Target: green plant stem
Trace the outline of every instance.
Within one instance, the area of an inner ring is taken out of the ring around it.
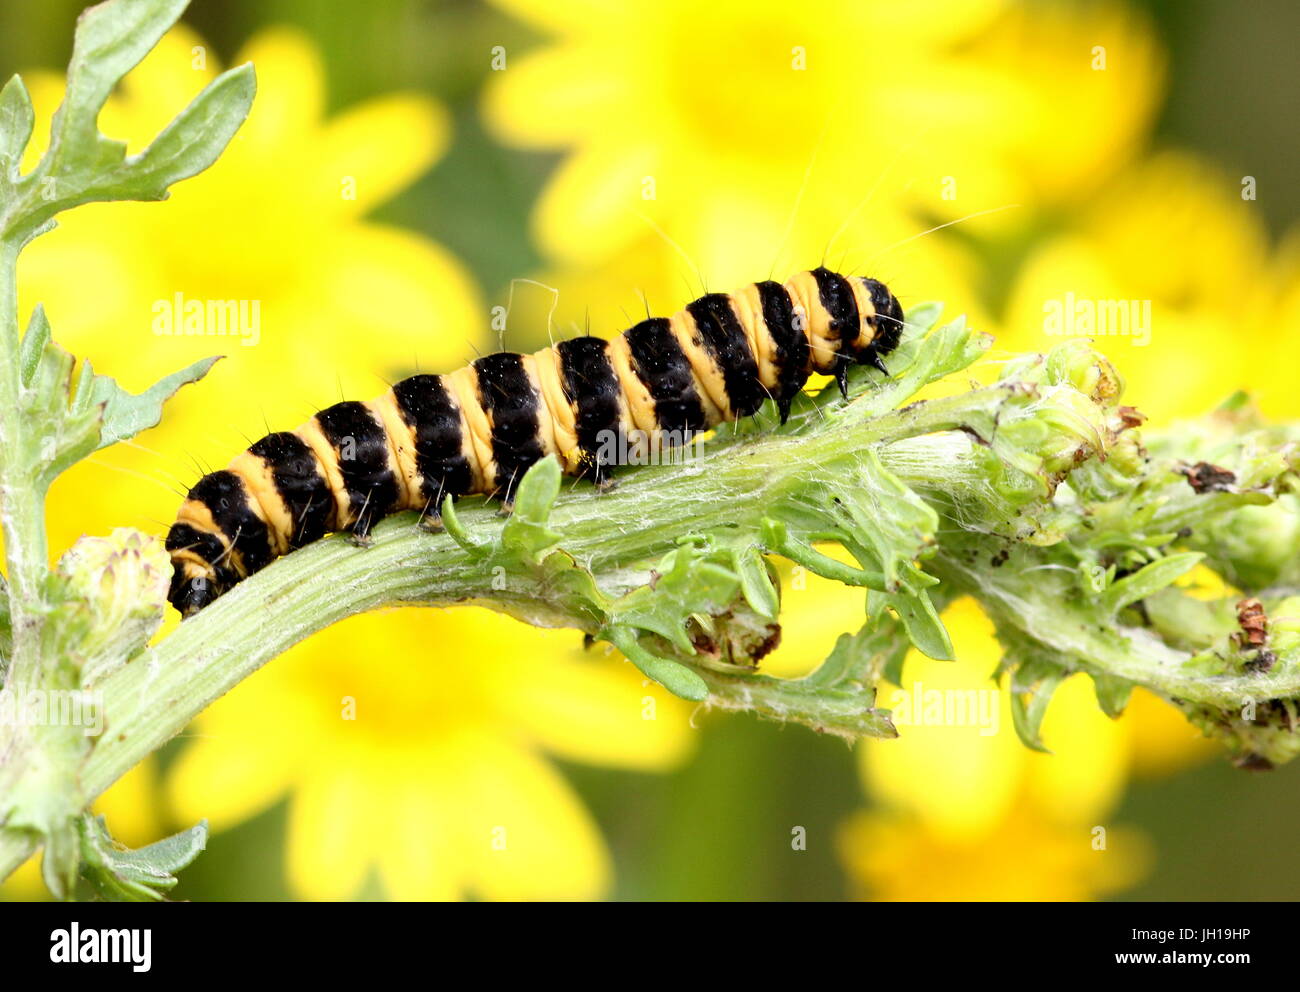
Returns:
[[[18,363],[19,343],[16,272],[18,248],[6,240],[0,240],[0,408],[7,412],[0,420],[0,522],[4,534],[10,618],[13,631],[13,656],[8,660],[6,684],[12,687],[39,685],[39,609],[42,581],[47,569],[47,547],[44,523],[44,496],[37,479],[37,466],[31,462],[33,452],[40,449],[20,437],[21,418],[13,414],[22,403],[22,378]]]
[[[81,784],[88,799],[94,797],[181,730],[204,708],[254,671],[312,633],[353,614],[386,606],[480,604],[541,626],[570,627],[594,634],[590,621],[570,610],[564,590],[513,575],[501,589],[467,550],[446,534],[432,535],[416,526],[414,514],[399,514],[377,527],[373,546],[361,549],[337,534],[289,555],[247,580],[96,687],[102,693],[107,726],[82,771]],[[814,491],[875,445],[885,466],[909,484],[954,503],[979,498],[980,466],[974,461],[977,447],[965,434],[933,432],[988,414],[1002,391],[992,387],[901,410],[843,431],[830,429],[795,435],[755,434],[711,450],[689,465],[647,467],[626,475],[615,490],[596,496],[585,482],[558,499],[547,524],[564,537],[561,546],[615,592],[645,582],[644,562],[673,548],[683,536],[726,523],[739,538],[756,540],[763,517],[793,492]],[[1300,676],[1263,680],[1240,677],[1196,678],[1179,672],[1176,662],[1186,657],[1144,631],[1094,632],[1058,603],[1043,603],[1022,619],[1036,638],[1063,651],[1086,657],[1096,669],[1138,681],[1166,695],[1214,705],[1300,693]],[[716,705],[728,709],[742,695],[752,709],[778,716],[790,700],[775,680],[752,681],[706,670]],[[994,606],[1010,609],[1017,592],[981,573],[966,572],[940,549],[935,569]],[[494,506],[472,499],[457,512],[470,535],[486,537],[502,523]],[[0,830],[0,878],[32,850],[32,839]],[[842,719],[863,719],[860,705]],[[825,699],[833,718],[836,699]]]
[[[360,549],[338,534],[293,553],[244,582],[93,689],[102,691],[106,726],[81,773],[81,788],[89,801],[181,730],[204,708],[264,664],[313,633],[347,616],[384,606],[480,603],[540,626],[566,626],[596,634],[589,621],[567,607],[563,591],[512,577],[506,588],[495,588],[473,555],[446,535],[430,535],[416,526],[413,514],[400,514],[376,527],[373,546]],[[644,562],[672,549],[682,537],[724,523],[756,541],[762,519],[771,507],[821,474],[829,478],[853,461],[860,449],[934,431],[954,422],[954,403],[940,402],[931,407],[923,404],[843,433],[827,430],[804,435],[756,434],[707,452],[687,465],[648,466],[628,475],[615,490],[596,496],[587,483],[555,503],[548,525],[564,535],[562,547],[617,592],[645,581]],[[0,878],[7,874],[31,852],[31,838],[0,829]],[[457,513],[466,528],[484,533],[502,524],[495,507],[476,500]],[[1002,390],[994,387],[964,394],[967,413],[985,410],[998,403]],[[776,705],[765,700],[767,685],[745,687],[762,711],[776,713]],[[862,712],[839,713],[834,699],[828,701],[829,719],[862,722]],[[716,690],[726,690],[726,674],[711,675]]]

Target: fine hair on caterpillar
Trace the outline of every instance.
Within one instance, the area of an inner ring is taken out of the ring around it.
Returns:
[[[379,519],[402,510],[419,510],[424,527],[439,528],[445,498],[475,494],[501,498],[508,510],[516,487],[529,466],[553,456],[565,472],[607,486],[611,469],[686,448],[715,426],[753,415],[771,398],[784,424],[793,401],[813,373],[832,375],[845,395],[851,365],[869,365],[888,375],[883,358],[897,347],[903,327],[903,308],[885,284],[871,278],[845,276],[822,267],[797,273],[785,283],[753,282],[729,294],[707,293],[670,317],[649,317],[610,340],[584,334],[528,355],[502,352],[481,357],[452,373],[411,375],[374,400],[337,402],[292,431],[275,431],[252,444],[224,469],[206,474],[190,490],[165,541],[175,569],[168,600],[187,617],[282,554],[341,530],[363,545]]]

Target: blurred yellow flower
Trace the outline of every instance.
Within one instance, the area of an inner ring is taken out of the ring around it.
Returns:
[[[865,741],[856,749],[864,786],[874,805],[851,818],[840,834],[841,855],[858,891],[878,899],[1082,899],[1117,891],[1138,881],[1153,857],[1146,837],[1108,820],[1132,775],[1168,775],[1203,759],[1215,750],[1172,706],[1139,689],[1118,722],[1102,714],[1087,676],[1071,676],[1056,691],[1043,724],[1042,737],[1051,754],[1032,752],[1021,743],[1013,727],[1008,696],[991,678],[1002,654],[991,624],[971,599],[955,602],[943,615],[957,653],[955,662],[938,662],[910,651],[903,672],[903,686],[880,685],[876,706],[892,710],[901,736],[893,741]],[[783,637],[780,646],[763,661],[765,672],[795,678],[812,670],[830,652],[840,632],[856,629],[865,619],[862,594],[785,564],[783,574]]]
[[[901,688],[883,688],[877,705],[894,710],[901,736],[896,742],[867,742],[858,752],[866,791],[884,810],[864,813],[846,835],[849,847],[867,837],[892,839],[845,855],[861,882],[881,886],[882,898],[930,898],[935,885],[970,898],[1088,898],[1131,884],[1144,872],[1149,855],[1145,841],[1108,821],[1133,771],[1173,770],[1208,753],[1208,747],[1174,709],[1135,689],[1134,702],[1119,721],[1107,718],[1098,706],[1090,679],[1080,674],[1066,679],[1055,691],[1042,726],[1042,738],[1051,754],[1032,751],[1021,743],[1013,727],[1008,694],[990,679],[1002,654],[991,625],[971,599],[955,602],[943,615],[957,649],[956,662],[937,662],[911,651]],[[997,851],[1010,841],[1006,857],[968,858],[980,846]],[[944,864],[951,877],[941,883],[932,878],[933,864]],[[1009,853],[1021,844],[1029,852],[1021,863]],[[891,863],[892,857],[920,857],[908,866]],[[991,866],[1006,872],[1000,885]]]
[[[1004,333],[998,336],[998,350],[1047,349],[1067,336],[1087,336],[1114,361],[1127,380],[1126,399],[1155,419],[1155,427],[1169,427],[1171,418],[1203,414],[1239,388],[1253,392],[1266,413],[1278,417],[1300,414],[1291,365],[1277,353],[1295,354],[1296,311],[1288,313],[1286,300],[1300,294],[1300,271],[1285,264],[1286,252],[1272,256],[1262,218],[1243,194],[1250,192],[1246,177],[1233,177],[1186,152],[1168,151],[1128,169],[1067,221],[1063,230],[1033,248],[1011,289]]]
[[[609,859],[596,825],[545,756],[641,771],[663,771],[679,761],[690,747],[689,707],[598,652],[583,657],[574,631],[540,632],[487,610],[463,608],[437,615],[411,610],[351,618],[300,645],[204,713],[197,723],[199,735],[178,758],[168,777],[174,808],[182,823],[206,816],[219,831],[289,796],[288,876],[292,889],[310,899],[342,899],[355,895],[370,871],[376,869],[386,893],[396,899],[591,899],[606,893],[610,880]]]
[[[475,288],[458,260],[422,236],[366,220],[366,213],[404,188],[438,158],[448,141],[447,114],[428,97],[392,93],[325,119],[323,67],[313,42],[294,30],[272,28],[253,37],[238,59],[255,61],[260,89],[250,119],[212,170],[177,187],[168,203],[92,206],[72,212],[60,229],[36,242],[22,260],[23,306],[44,300],[59,342],[136,391],[206,354],[224,352],[228,359],[170,403],[162,426],[79,465],[56,483],[49,506],[52,552],[81,535],[129,524],[160,532],[199,471],[221,465],[267,429],[291,427],[341,396],[364,398],[383,389],[382,373],[448,367],[469,356],[486,320]],[[387,893],[400,898],[594,896],[608,886],[609,862],[595,825],[543,754],[655,771],[680,758],[688,743],[682,711],[603,658],[568,659],[576,633],[543,635],[513,621],[456,612],[359,618],[316,637],[241,687],[200,723],[207,736],[182,753],[169,786],[186,826],[207,815],[218,830],[286,795],[292,797],[288,875],[295,890],[312,897],[353,895],[369,868],[377,867]],[[127,78],[101,115],[101,129],[138,149],[219,70],[202,39],[180,25]],[[250,319],[239,334],[163,334],[155,321],[177,301],[235,301]],[[39,114],[50,115],[61,96],[63,80],[40,72],[26,76]],[[410,663],[410,645],[437,645],[433,666]],[[357,700],[357,720],[343,719],[344,695]]]
[[[1146,27],[1109,6],[1041,15],[1037,5],[1013,5],[997,0],[939,0],[925,4],[721,1],[704,7],[682,0],[651,5],[497,0],[499,5],[553,37],[548,45],[512,61],[490,83],[484,105],[486,121],[506,141],[527,147],[571,149],[540,198],[535,217],[537,238],[547,256],[566,265],[586,267],[617,254],[645,231],[638,214],[645,211],[692,253],[711,280],[754,279],[785,246],[799,265],[820,257],[832,235],[868,197],[870,204],[843,238],[858,260],[880,250],[899,223],[896,211],[917,206],[942,219],[1030,200],[1085,182],[1127,156],[1149,118],[1159,86],[1159,70]],[[791,208],[799,203],[799,227],[787,236]],[[1123,94],[1124,113],[1114,113],[1115,94]],[[1098,69],[1096,47],[1109,52]],[[918,230],[914,215],[904,237]]]
[[[858,812],[842,825],[837,842],[851,876],[851,892],[855,897],[883,901],[1080,901],[1119,892],[1139,881],[1153,858],[1149,842],[1136,830],[1117,828],[1109,833],[1105,848],[1094,847],[1092,834],[1085,830],[1066,831],[1023,810],[984,836],[954,841],[936,836],[926,821],[900,815]]]
[[[323,66],[311,40],[294,30],[275,27],[256,35],[237,58],[256,62],[258,92],[250,118],[212,169],[177,186],[164,204],[95,204],[65,214],[59,229],[35,242],[21,260],[23,310],[43,300],[59,343],[135,391],[207,354],[226,354],[204,383],[183,390],[168,406],[164,423],[135,442],[106,450],[63,476],[50,493],[51,550],[56,553],[84,532],[102,533],[127,524],[154,531],[164,529],[199,468],[222,466],[249,442],[271,429],[289,429],[341,396],[364,398],[383,390],[382,373],[463,359],[485,321],[476,289],[458,260],[422,236],[365,219],[366,213],[408,185],[440,156],[448,140],[447,114],[426,96],[386,94],[326,120]],[[111,98],[101,117],[101,129],[138,151],[220,68],[202,40],[182,25],[172,30]],[[177,302],[233,301],[241,322],[192,328],[206,333],[182,333]],[[39,117],[51,114],[62,96],[62,78],[37,71],[26,76]]]

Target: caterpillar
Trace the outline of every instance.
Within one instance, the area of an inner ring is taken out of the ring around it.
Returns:
[[[444,498],[474,494],[502,497],[507,511],[523,473],[540,458],[558,457],[565,472],[607,486],[614,460],[605,441],[633,434],[678,443],[722,423],[753,415],[771,397],[785,424],[793,401],[813,372],[833,375],[846,396],[848,367],[867,363],[888,374],[882,357],[898,346],[903,324],[902,306],[886,286],[875,279],[844,276],[821,267],[794,275],[784,285],[773,281],[750,284],[731,294],[706,293],[670,318],[647,318],[609,341],[587,334],[530,354],[496,352],[446,375],[418,374],[400,381],[378,399],[335,403],[292,431],[272,432],[250,446],[222,470],[206,474],[190,489],[164,542],[174,569],[168,600],[186,618],[279,556],[340,530],[364,545],[375,522],[407,508],[420,511],[424,525],[437,530]]]

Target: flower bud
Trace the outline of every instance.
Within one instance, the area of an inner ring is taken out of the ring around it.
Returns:
[[[83,537],[60,559],[56,573],[64,580],[63,595],[85,607],[86,632],[79,646],[87,667],[83,670],[83,684],[103,676],[138,652],[161,626],[172,567],[161,540],[131,528],[118,528],[108,537]]]

